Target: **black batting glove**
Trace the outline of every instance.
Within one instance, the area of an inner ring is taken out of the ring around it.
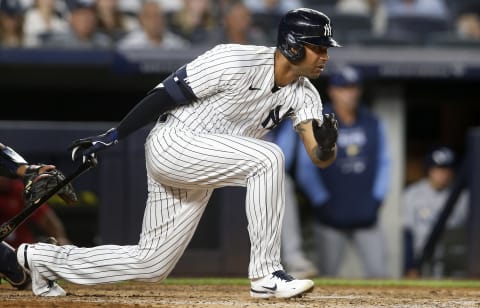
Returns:
[[[319,127],[317,121],[312,121],[312,126],[315,139],[318,145],[317,152],[317,156],[320,160],[325,161],[331,158],[334,153],[336,143],[338,136],[338,122],[335,117],[334,112],[329,114],[325,114],[323,122]]]
[[[76,140],[70,145],[68,149],[72,152],[72,160],[76,160],[78,157],[82,156],[82,161],[84,162],[90,157],[95,157],[96,153],[118,143],[118,133],[115,128],[111,128],[111,129],[101,135],[84,138]]]

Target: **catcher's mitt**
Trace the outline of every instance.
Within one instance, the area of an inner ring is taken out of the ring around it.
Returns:
[[[25,173],[24,180],[24,198],[27,203],[28,204],[37,200],[56,187],[59,183],[65,179],[65,177],[62,172],[56,169],[53,169],[40,173],[39,172],[43,165],[38,165],[34,167],[28,167]],[[56,193],[68,204],[72,204],[78,201],[76,194],[70,182]]]

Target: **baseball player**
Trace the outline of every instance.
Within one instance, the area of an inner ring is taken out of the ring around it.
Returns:
[[[47,177],[51,176],[48,172],[56,168],[52,165],[29,165],[26,160],[12,149],[0,143],[0,167],[11,175],[23,177],[26,188],[24,192],[26,199],[33,200],[37,199],[46,192],[43,185]],[[27,288],[30,284],[30,275],[18,264],[14,249],[5,242],[0,242],[0,278],[4,278],[14,287],[20,290]],[[77,200],[72,188],[70,185],[68,189],[63,190],[60,196],[68,200]],[[69,196],[65,195],[66,192]]]
[[[57,296],[66,294],[57,284],[53,288],[49,281],[60,278],[79,284],[109,283],[127,280],[159,281],[167,277],[183,253],[192,237],[213,190],[225,186],[243,186],[247,188],[246,211],[251,246],[249,272],[251,283],[251,296],[257,298],[281,297],[286,298],[299,296],[313,289],[313,281],[296,279],[287,274],[280,263],[280,239],[284,205],[284,157],[279,146],[259,139],[286,117],[290,117],[313,162],[323,169],[334,161],[336,154],[337,124],[333,115],[322,115],[322,104],[319,94],[307,78],[319,78],[328,60],[327,48],[340,46],[333,38],[330,19],[322,13],[311,9],[300,9],[286,12],[279,25],[277,47],[249,46],[232,44],[218,45],[179,69],[160,83],[128,113],[118,126],[100,135],[77,140],[72,145],[72,156],[86,158],[117,143],[139,128],[157,119],[157,123],[148,136],[145,145],[148,182],[148,196],[139,243],[131,246],[106,245],[89,248],[79,248],[75,246],[54,246],[46,244],[22,244],[16,252],[20,264],[30,271],[32,278],[32,289],[35,295]]]

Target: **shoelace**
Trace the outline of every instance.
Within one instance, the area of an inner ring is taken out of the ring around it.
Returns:
[[[282,270],[278,270],[280,271],[273,272],[272,275],[277,277],[281,279],[287,281],[291,281],[295,279],[284,271]]]

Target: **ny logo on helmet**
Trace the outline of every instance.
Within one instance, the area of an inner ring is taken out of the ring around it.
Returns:
[[[332,34],[331,26],[328,22],[328,24],[325,24],[324,27],[324,36],[331,36]]]

